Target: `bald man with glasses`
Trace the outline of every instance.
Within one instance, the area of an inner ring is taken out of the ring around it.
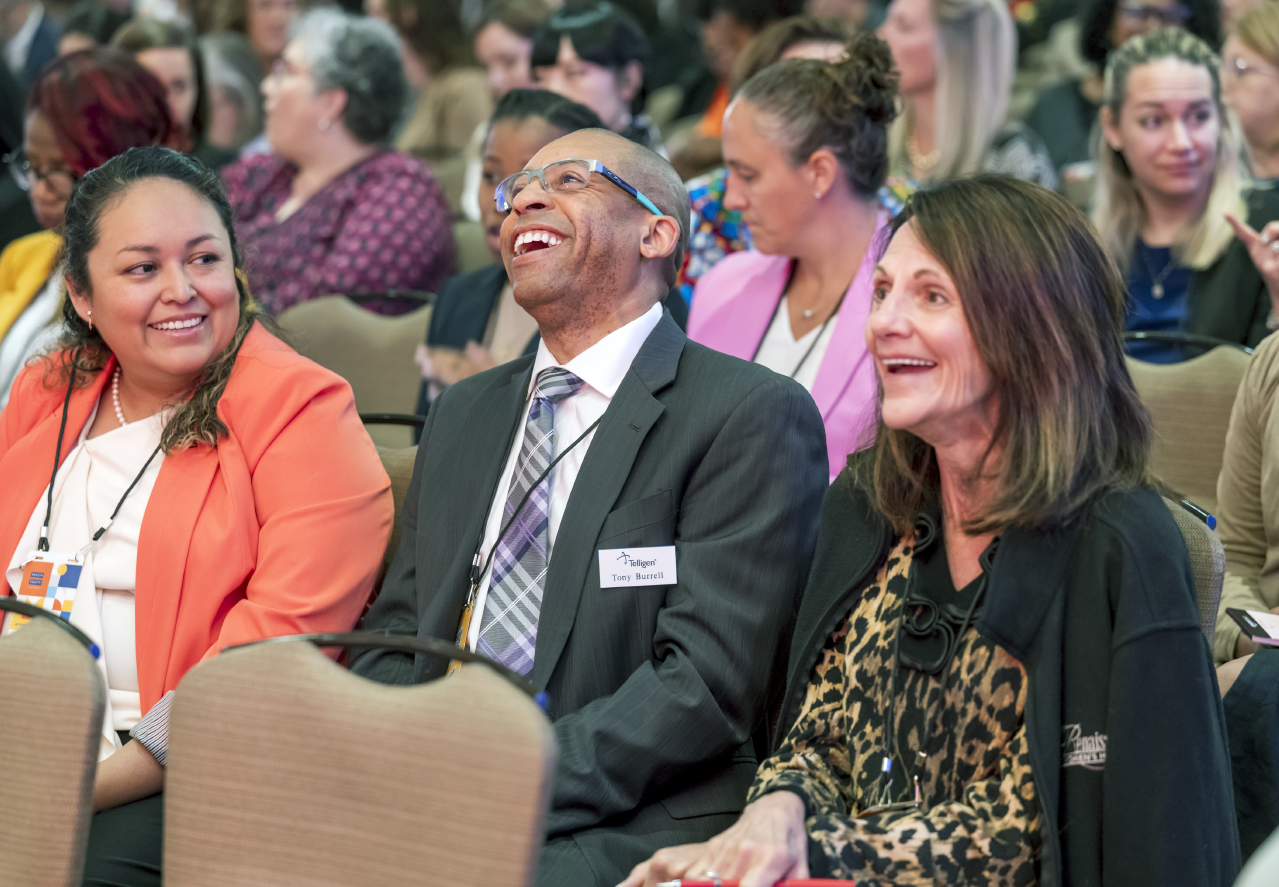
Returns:
[[[403,538],[365,628],[455,641],[507,665],[545,692],[560,751],[537,883],[610,887],[660,847],[708,839],[736,819],[757,764],[753,736],[761,731],[782,678],[790,629],[809,566],[828,469],[822,420],[811,397],[793,380],[688,341],[661,303],[673,285],[688,238],[689,199],[675,171],[659,156],[607,131],[587,129],[552,142],[496,190],[497,207],[510,210],[501,232],[503,255],[517,302],[536,319],[542,337],[538,352],[452,385],[431,406],[402,518]],[[366,651],[352,662],[353,671],[392,685],[423,682],[444,675],[448,663],[386,651]]]

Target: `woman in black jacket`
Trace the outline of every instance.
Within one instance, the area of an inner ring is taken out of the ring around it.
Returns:
[[[1229,885],[1240,867],[1223,722],[1208,646],[1199,625],[1188,553],[1165,504],[1146,483],[1150,427],[1125,368],[1121,347],[1124,283],[1082,215],[1062,198],[1014,179],[986,178],[950,182],[916,194],[898,219],[876,272],[875,300],[865,333],[882,381],[881,418],[874,447],[854,455],[826,496],[814,565],[797,618],[777,750],[761,764],[739,823],[708,843],[667,849],[633,871],[625,887],[714,874],[756,887],[789,877],[847,877],[863,887],[904,883],[1042,885]]]

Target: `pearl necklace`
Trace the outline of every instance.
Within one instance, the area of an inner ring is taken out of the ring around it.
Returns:
[[[121,406],[119,396],[119,382],[121,373],[119,365],[113,373],[112,384],[112,395],[113,403],[116,415],[121,427],[126,426],[128,423],[125,418]]]
[[[917,175],[923,175],[933,168],[938,162],[941,156],[940,148],[936,147],[927,154],[922,154],[919,150],[913,134],[911,134],[905,145],[909,161],[913,172]]]

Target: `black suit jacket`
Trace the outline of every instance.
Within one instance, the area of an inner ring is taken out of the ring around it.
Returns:
[[[762,725],[774,690],[779,690],[789,634],[811,556],[827,468],[822,420],[809,394],[791,379],[688,341],[667,312],[639,351],[598,427],[565,509],[547,572],[531,681],[548,694],[560,754],[541,869],[544,880],[566,851],[585,859],[595,883],[612,887],[630,868],[663,846],[710,838],[741,810],[756,763],[750,736]],[[522,424],[533,358],[525,357],[457,383],[437,399],[429,414],[402,517],[403,535],[382,591],[365,620],[365,628],[454,640],[468,586],[468,572],[515,433]],[[670,545],[677,547],[677,585],[601,589],[597,549]],[[351,662],[353,671],[386,683],[407,684],[438,677],[447,663],[385,651],[366,651]]]

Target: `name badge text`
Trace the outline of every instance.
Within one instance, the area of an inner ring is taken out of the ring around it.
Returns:
[[[655,547],[599,550],[600,588],[671,585],[677,583],[675,545]]]

